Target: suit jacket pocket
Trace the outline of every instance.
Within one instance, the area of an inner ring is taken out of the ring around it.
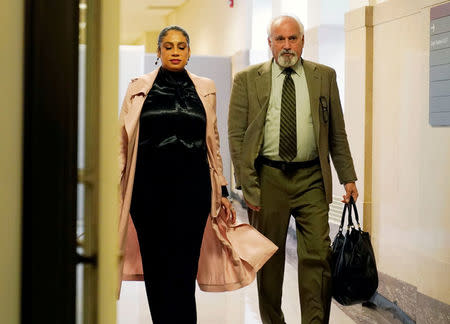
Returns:
[[[328,101],[326,97],[322,96],[319,98],[320,108],[319,106],[321,119],[323,123],[328,123],[329,118],[329,114]]]

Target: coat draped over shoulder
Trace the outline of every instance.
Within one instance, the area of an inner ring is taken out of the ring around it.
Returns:
[[[254,280],[256,273],[262,266],[276,251],[277,247],[270,241],[248,224],[232,224],[226,219],[224,211],[221,207],[221,186],[228,184],[223,174],[216,114],[216,93],[215,86],[212,80],[189,73],[206,112],[206,142],[212,189],[211,210],[205,229],[201,249],[197,279],[199,285],[202,290],[214,292],[233,290],[246,286]],[[151,88],[159,70],[155,71],[132,80],[129,85],[122,107],[119,119],[120,129],[120,142],[119,163],[120,173],[119,236],[120,251],[118,296],[122,280],[143,280],[143,274],[142,263],[136,231],[129,212],[135,172],[138,143],[140,113],[146,97]]]

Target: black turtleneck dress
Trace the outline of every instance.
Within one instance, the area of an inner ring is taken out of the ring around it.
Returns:
[[[145,285],[152,318],[154,324],[169,323],[196,323],[195,282],[202,239],[211,203],[211,187],[206,142],[206,116],[204,108],[192,82],[186,71],[172,72],[161,68],[150,91],[147,96],[140,115],[139,138],[135,177],[130,212],[137,232],[143,264]]]

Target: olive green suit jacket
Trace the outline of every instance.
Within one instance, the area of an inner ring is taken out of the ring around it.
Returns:
[[[245,199],[254,206],[261,206],[260,197],[260,180],[255,161],[259,154],[263,142],[264,128],[271,90],[271,68],[272,60],[263,63],[251,66],[235,75],[232,90],[229,109],[228,129],[230,152],[235,170],[236,188],[242,188]],[[319,64],[303,60],[303,65],[307,82],[310,101],[311,113],[316,143],[318,150],[327,202],[332,203],[332,180],[329,156],[331,157],[341,183],[353,182],[357,179],[348,143],[340,100],[336,80],[336,73],[332,68]]]

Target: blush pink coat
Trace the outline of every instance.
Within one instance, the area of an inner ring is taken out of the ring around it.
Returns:
[[[233,290],[246,286],[254,280],[256,273],[262,266],[276,251],[277,247],[270,241],[248,224],[232,224],[226,219],[224,211],[221,206],[221,186],[228,184],[222,173],[222,163],[219,146],[219,135],[217,130],[216,105],[216,93],[215,86],[212,80],[189,73],[206,112],[206,140],[212,190],[211,209],[204,233],[201,249],[197,279],[201,290],[215,292]],[[120,152],[119,156],[120,172],[120,201],[119,240],[121,256],[119,268],[119,295],[122,280],[143,280],[142,264],[136,232],[129,212],[135,172],[138,143],[140,113],[145,99],[159,71],[155,71],[132,80],[129,85],[122,107],[119,120],[120,124]]]

